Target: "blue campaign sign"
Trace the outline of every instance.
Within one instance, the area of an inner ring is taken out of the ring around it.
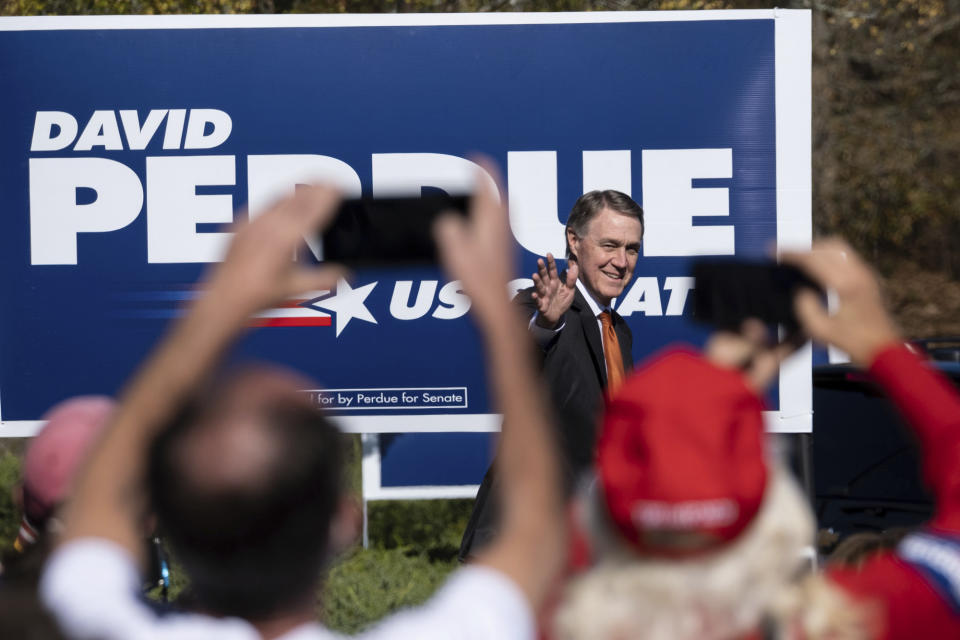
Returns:
[[[2,435],[25,433],[52,403],[80,393],[114,393],[192,296],[207,264],[221,259],[238,206],[255,215],[277,197],[318,176],[336,182],[349,194],[420,193],[424,190],[460,191],[473,181],[472,153],[486,154],[501,167],[521,267],[512,289],[527,287],[538,256],[564,253],[563,225],[571,204],[585,190],[611,187],[631,194],[645,208],[646,232],[635,279],[616,304],[632,328],[637,361],[671,340],[702,341],[704,333],[688,321],[689,263],[695,255],[758,255],[774,247],[810,244],[810,20],[808,11],[359,16],[0,18],[0,191],[3,195],[0,237],[0,412]],[[314,293],[262,314],[234,357],[280,361],[318,380],[311,397],[338,415],[346,429],[359,432],[492,432],[499,423],[484,380],[483,353],[467,314],[470,302],[439,270],[427,269],[361,271],[332,291]],[[769,418],[774,431],[809,431],[809,350],[784,369]],[[409,473],[410,450],[456,450],[448,435],[394,436],[383,452],[383,479],[398,485],[431,484],[429,473]],[[471,435],[470,452],[489,456],[488,435]],[[319,255],[313,241],[297,258],[310,261]],[[483,466],[465,459],[460,469]]]

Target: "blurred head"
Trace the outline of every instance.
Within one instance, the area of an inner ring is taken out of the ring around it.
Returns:
[[[682,558],[640,552],[622,536],[610,520],[600,486],[580,498],[584,500],[582,513],[597,563],[587,574],[571,583],[556,620],[558,640],[695,640],[742,638],[759,629],[765,620],[777,618],[782,609],[794,615],[791,586],[806,563],[802,553],[813,537],[814,521],[801,490],[783,469],[771,472],[763,505],[748,525],[732,542],[695,555]]]
[[[58,506],[69,497],[73,481],[91,446],[107,423],[115,406],[113,399],[102,396],[79,396],[59,403],[44,415],[45,424],[30,444],[24,459],[21,501],[23,505],[24,518],[16,545],[20,549],[33,542],[45,529]]]
[[[607,406],[598,443],[598,476],[613,526],[638,552],[679,557],[705,552],[732,541],[748,526],[760,507],[768,483],[761,399],[747,387],[744,378],[737,370],[720,368],[695,354],[677,350],[646,364],[629,378]]]
[[[860,621],[844,597],[821,580],[799,581],[799,573],[810,561],[804,556],[814,539],[814,518],[801,490],[781,467],[767,465],[761,403],[738,371],[719,368],[689,352],[673,352],[639,369],[608,403],[599,442],[596,483],[585,498],[581,512],[597,562],[594,568],[571,586],[557,619],[559,636],[564,640],[681,639],[739,638],[757,631],[767,620],[803,628],[808,637],[854,638]],[[815,602],[816,614],[809,625],[806,616]]]
[[[153,505],[162,531],[190,577],[192,593],[200,607],[212,613],[258,620],[311,602],[325,562],[331,550],[331,531],[336,529],[342,494],[342,445],[339,432],[298,390],[310,384],[286,372],[258,368],[233,376],[184,409],[154,443],[150,454],[148,479]]]
[[[622,293],[632,277],[639,254],[644,229],[642,208],[627,195],[613,190],[588,192],[580,197],[572,208],[566,227],[567,258],[576,261],[580,270],[579,278],[598,301],[605,304]]]

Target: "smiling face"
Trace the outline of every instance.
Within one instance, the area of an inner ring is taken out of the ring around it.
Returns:
[[[619,296],[630,281],[639,255],[643,229],[640,221],[633,216],[622,214],[605,207],[590,220],[583,235],[578,237],[571,229],[567,229],[567,238],[572,254],[576,256],[579,269],[579,278],[600,304],[609,305],[611,299]]]

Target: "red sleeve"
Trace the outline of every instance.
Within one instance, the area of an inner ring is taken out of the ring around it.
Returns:
[[[868,561],[862,569],[844,568],[830,568],[827,573],[829,578],[865,607],[861,612],[868,616],[866,621],[872,629],[870,637],[879,640],[919,640],[960,637],[960,620],[943,596],[937,592],[932,583],[915,568],[907,564],[892,552],[884,552]]]
[[[936,510],[931,526],[942,529],[960,532],[960,395],[947,379],[902,345],[894,345],[881,351],[868,371],[884,389],[891,400],[904,416],[921,443],[924,479],[935,496]]]
[[[893,345],[880,352],[868,370],[903,415],[917,436],[921,445],[924,480],[935,495],[936,509],[930,524],[932,530],[954,537],[960,530],[960,395],[946,378],[902,345]],[[952,609],[951,600],[938,590],[937,584],[916,565],[905,560],[898,551],[882,553],[872,559],[860,570],[841,568],[828,571],[830,578],[857,599],[881,605],[875,611],[881,616],[879,638],[893,640],[912,640],[916,638],[960,638],[960,619]]]

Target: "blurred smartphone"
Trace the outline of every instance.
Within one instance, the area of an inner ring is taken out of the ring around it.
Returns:
[[[746,318],[756,318],[769,325],[781,324],[788,336],[798,333],[800,329],[793,303],[796,293],[805,287],[823,295],[822,288],[796,267],[768,261],[748,261],[732,259],[702,259],[695,262],[692,270],[695,281],[693,300],[693,316],[697,321],[712,325],[719,329],[738,331]]]
[[[342,202],[331,225],[319,237],[325,261],[332,261],[354,267],[404,265],[429,265],[438,263],[438,252],[433,237],[433,224],[441,214],[452,212],[466,217],[470,199],[469,195],[450,195],[439,193],[420,197],[399,197],[346,199]]]

